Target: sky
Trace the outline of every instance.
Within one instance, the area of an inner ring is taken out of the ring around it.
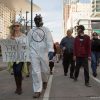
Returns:
[[[41,12],[37,12],[40,13],[43,17],[44,25],[48,27],[50,30],[52,34],[54,41],[55,42],[60,42],[63,37],[65,36],[63,32],[63,0],[33,0],[33,3],[37,4],[41,9]],[[86,3],[90,2],[90,0],[80,0],[81,3]]]
[[[62,1],[64,0],[33,0],[33,3],[37,4],[41,9],[41,11],[39,12],[34,12],[34,16],[36,14],[41,14],[43,18],[44,26],[48,27],[50,30],[52,34],[54,42],[60,42],[60,40],[64,37],[63,30],[62,16],[63,18],[62,14],[63,16],[62,7],[62,3],[63,5]]]
[[[41,9],[42,10],[38,12],[34,12],[33,14],[33,18],[34,18],[36,14],[41,14],[43,18],[44,26],[48,27],[50,30],[52,34],[54,42],[60,42],[63,37],[65,36],[63,30],[63,0],[33,0],[33,4],[34,3],[40,7]],[[82,3],[90,2],[90,0],[80,0],[81,4]],[[28,14],[28,20],[32,19],[30,18],[30,14]]]

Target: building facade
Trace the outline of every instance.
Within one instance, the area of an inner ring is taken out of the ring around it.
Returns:
[[[68,14],[66,18],[64,18],[64,25],[65,23],[64,27],[65,25],[64,30],[70,29],[71,27],[71,29],[75,27],[75,26],[80,24],[84,24],[85,28],[86,26],[86,33],[88,33],[87,29],[88,30],[92,29],[91,28],[90,23],[88,25],[87,20],[88,18],[90,21],[91,11],[92,11],[91,8],[91,3],[83,3],[76,1],[78,2],[70,3],[70,6],[69,11],[67,7],[66,9],[68,10],[66,10],[67,12],[64,12],[65,15]],[[69,13],[67,13],[68,11]],[[90,34],[90,31],[89,32]]]
[[[80,1],[78,0],[63,0],[63,13],[64,27],[64,33],[66,33],[67,28],[68,30],[69,25],[67,24],[68,22],[68,20],[70,16],[70,11],[73,4],[76,6],[76,4]],[[76,7],[74,9],[76,12]]]
[[[91,6],[92,10],[91,17],[100,17],[100,0],[91,0]]]
[[[4,38],[3,39],[7,38],[10,32],[9,28],[12,23],[12,21],[16,20],[15,19],[16,13],[15,15],[15,10],[6,6],[4,3],[0,3],[0,38]]]
[[[10,31],[9,27],[11,26],[12,22],[16,20],[16,15],[19,15],[19,13],[22,9],[23,13],[26,13],[28,10],[29,14],[31,10],[31,5],[30,7],[31,2],[28,0],[16,0],[18,1],[14,0],[0,0],[0,38],[3,38],[4,39],[8,37],[10,33]],[[33,3],[33,9],[34,7],[33,12],[35,11],[39,11],[40,9],[40,7]],[[27,20],[25,19],[24,19],[25,21]]]

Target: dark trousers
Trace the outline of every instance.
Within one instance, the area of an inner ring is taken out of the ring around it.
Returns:
[[[18,64],[15,62],[14,61],[13,68],[14,76],[16,85],[16,89],[15,93],[19,94],[19,96],[22,92],[22,70],[23,62],[19,62]]]
[[[76,59],[76,64],[74,77],[77,78],[78,78],[79,74],[80,67],[82,66],[84,69],[84,73],[85,83],[89,83],[89,71],[88,62],[88,58],[86,57],[79,57],[77,58]]]
[[[18,64],[15,62],[14,61],[13,68],[14,76],[16,76],[22,78],[22,70],[23,62],[19,62]]]
[[[70,68],[70,75],[72,78],[74,71],[75,65],[75,61],[73,61],[73,54],[71,53],[64,53],[63,56],[63,62],[64,74],[67,74],[68,72],[69,65],[71,65]]]
[[[50,61],[49,64],[50,70],[51,72],[54,66],[54,62]]]

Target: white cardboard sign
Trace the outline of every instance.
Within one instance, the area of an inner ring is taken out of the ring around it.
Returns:
[[[18,61],[21,62],[25,62],[30,61],[29,58],[29,48],[27,38],[25,42],[25,38],[21,40],[21,42],[15,40],[9,39],[4,39],[0,40],[0,43],[2,52],[3,62],[14,62]],[[24,43],[23,41],[24,39]]]

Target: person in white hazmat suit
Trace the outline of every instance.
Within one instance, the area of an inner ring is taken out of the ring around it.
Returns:
[[[33,98],[37,98],[41,96],[40,95],[42,91],[43,87],[45,89],[47,85],[48,78],[49,66],[49,57],[52,58],[53,56],[54,51],[53,46],[53,39],[51,33],[48,28],[44,27],[43,24],[41,15],[37,15],[36,13],[36,18],[35,16],[34,20],[36,27],[35,27],[29,31],[28,36],[29,42],[30,52],[30,56],[32,68],[32,72],[33,84],[33,92],[34,90]]]

